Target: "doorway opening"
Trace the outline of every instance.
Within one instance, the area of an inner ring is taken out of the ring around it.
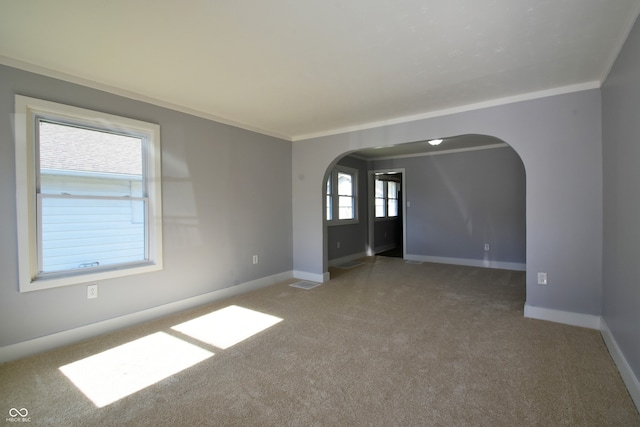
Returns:
[[[325,194],[327,176],[337,166],[349,167],[356,171],[358,185],[354,189],[357,218],[348,224],[325,221],[324,234],[325,266],[331,266],[373,255],[399,257],[410,262],[429,262],[526,271],[526,176],[523,163],[517,152],[502,140],[485,135],[463,135],[447,138],[439,146],[432,146],[426,141],[360,150],[343,154],[335,160],[327,170],[322,189]],[[323,211],[327,210],[327,202],[323,206]]]
[[[403,258],[405,253],[405,233],[406,233],[404,201],[405,173],[404,167],[395,169],[375,170],[369,171],[369,222],[369,243],[371,254],[381,256]]]

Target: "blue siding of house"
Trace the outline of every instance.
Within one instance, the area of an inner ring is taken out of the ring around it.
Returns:
[[[42,272],[50,272],[139,261],[145,260],[145,230],[143,218],[144,202],[137,200],[106,200],[102,199],[50,198],[44,196],[42,203]],[[96,178],[43,175],[43,186],[46,190],[46,194],[61,194],[115,196],[130,195],[137,183],[127,180],[103,178]]]

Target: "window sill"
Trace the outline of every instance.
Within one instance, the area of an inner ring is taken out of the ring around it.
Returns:
[[[84,274],[68,275],[61,277],[38,278],[34,280],[29,280],[21,281],[20,286],[20,292],[22,293],[72,285],[85,284],[109,279],[137,274],[147,273],[162,270],[162,264],[155,263],[123,268]]]

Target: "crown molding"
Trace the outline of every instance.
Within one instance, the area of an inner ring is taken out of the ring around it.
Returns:
[[[253,126],[184,106],[148,96],[111,85],[95,81],[67,73],[36,65],[31,63],[0,55],[0,64],[25,71],[30,72],[98,90],[161,107],[224,124],[291,142],[292,140],[291,136],[259,127]]]
[[[292,137],[292,142],[302,141],[317,138],[365,130],[386,126],[411,122],[426,119],[449,115],[491,107],[565,94],[600,88],[600,81],[591,81],[578,84],[554,88],[546,90],[521,94],[513,96],[500,98],[471,104],[401,117],[387,120],[373,122],[314,133],[298,135]]]

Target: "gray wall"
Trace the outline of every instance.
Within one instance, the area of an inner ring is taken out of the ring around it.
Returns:
[[[0,67],[0,214],[0,347],[128,314],[292,270],[291,143],[277,139],[84,87],[6,67]],[[18,292],[13,121],[15,93],[156,123],[161,126],[163,203],[164,271],[109,280],[99,283],[99,299],[87,300],[85,286],[70,286],[22,294]],[[252,265],[252,254],[259,254],[260,264]]]
[[[525,200],[526,188],[524,167],[516,152],[509,147],[407,158],[393,159],[373,162],[376,169],[406,168],[406,200],[412,205],[406,209],[407,234],[406,253],[410,255],[504,262],[526,264],[526,241]],[[484,243],[490,243],[490,252],[484,252]]]
[[[604,202],[603,317],[636,377],[640,379],[640,271],[639,267],[640,243],[640,21],[636,23],[602,89],[603,115]]]
[[[488,135],[505,141],[520,155],[526,170],[527,266],[527,305],[578,313],[599,315],[601,311],[602,281],[602,143],[600,91],[596,89],[538,99],[359,131],[295,142],[293,146],[293,204],[294,270],[319,278],[327,271],[327,259],[323,249],[322,186],[325,171],[338,156],[361,149],[436,138],[468,134]],[[548,272],[549,286],[537,285],[536,272]]]
[[[337,225],[327,226],[327,235],[328,259],[332,260],[355,255],[362,254],[366,251],[368,215],[367,208],[367,166],[366,161],[350,156],[346,156],[337,162],[338,165],[349,167],[358,170],[358,216],[359,220],[357,224]],[[338,242],[340,242],[340,248],[336,247]]]

